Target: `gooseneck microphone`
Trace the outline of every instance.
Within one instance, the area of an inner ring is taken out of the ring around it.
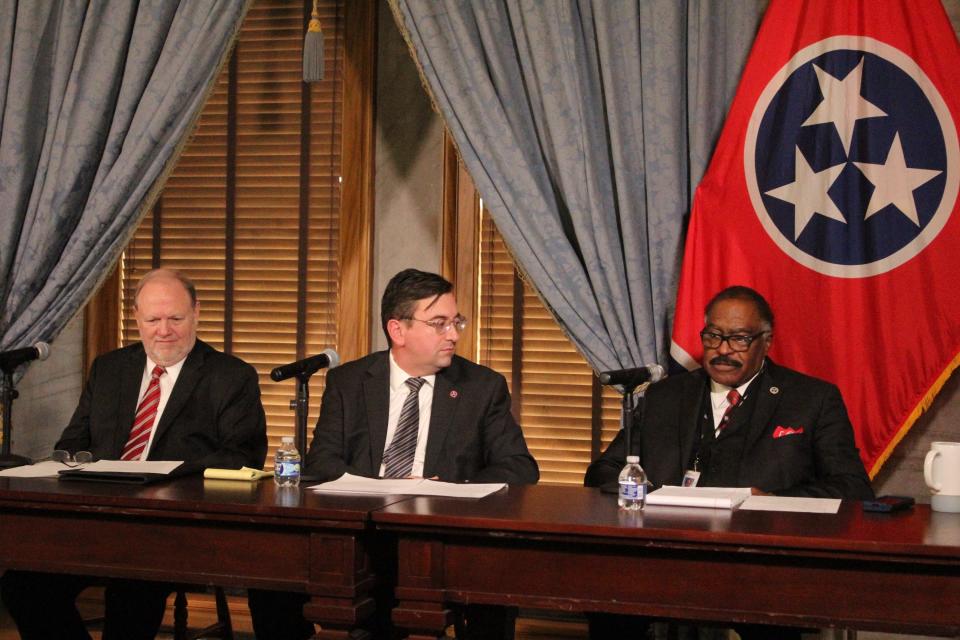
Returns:
[[[336,367],[340,362],[339,355],[332,349],[327,349],[319,354],[275,368],[271,371],[270,375],[271,379],[277,382],[285,380],[292,377],[301,375],[308,376],[323,368],[329,367],[330,368]]]
[[[0,367],[5,371],[11,371],[21,364],[34,360],[46,360],[50,353],[50,346],[46,343],[41,341],[36,343],[31,347],[16,349],[0,353]]]
[[[622,385],[628,388],[632,388],[647,382],[653,383],[663,379],[666,375],[664,368],[658,364],[649,364],[641,367],[601,372],[598,377],[602,385]]]

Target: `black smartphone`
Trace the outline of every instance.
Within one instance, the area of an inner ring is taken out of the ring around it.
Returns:
[[[910,508],[914,505],[915,501],[913,497],[905,496],[896,496],[888,495],[878,497],[873,500],[867,500],[863,501],[863,507],[864,511],[881,512],[891,512],[905,510]]]

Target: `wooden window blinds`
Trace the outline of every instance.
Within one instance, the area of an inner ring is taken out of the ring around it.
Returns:
[[[272,383],[267,374],[274,367],[337,345],[338,264],[344,0],[322,0],[319,4],[325,39],[325,80],[309,85],[302,82],[301,66],[304,31],[311,4],[284,0],[258,0],[248,12],[235,48],[153,210],[144,219],[121,259],[121,343],[138,341],[132,297],[137,281],[148,269],[163,266],[181,269],[196,282],[200,299],[199,337],[217,348],[240,357],[257,368],[266,412],[271,455],[281,436],[294,433],[294,415],[288,404],[294,393],[294,382]],[[318,395],[311,407],[310,425],[315,423],[319,410]],[[314,375],[314,394],[324,376]]]
[[[619,429],[621,396],[612,389],[601,387],[592,370],[573,346],[530,286],[517,275],[513,262],[493,222],[481,206],[479,264],[479,361],[505,375],[511,389],[514,414],[522,426],[529,448],[541,467],[541,482],[582,484],[585,470],[614,437]]]

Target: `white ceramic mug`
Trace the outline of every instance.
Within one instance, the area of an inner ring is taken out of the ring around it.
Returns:
[[[960,442],[933,442],[924,460],[924,479],[933,494],[931,501],[931,508],[937,511],[960,512]]]

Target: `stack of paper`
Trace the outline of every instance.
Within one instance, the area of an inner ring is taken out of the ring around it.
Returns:
[[[646,503],[650,505],[664,505],[732,509],[737,507],[751,495],[751,488],[698,487],[664,486],[652,492],[647,497]]]
[[[407,495],[481,498],[503,489],[506,485],[502,483],[478,484],[457,484],[418,478],[396,479],[376,479],[345,474],[336,480],[311,487],[314,491],[325,493],[339,493],[389,495]]]

